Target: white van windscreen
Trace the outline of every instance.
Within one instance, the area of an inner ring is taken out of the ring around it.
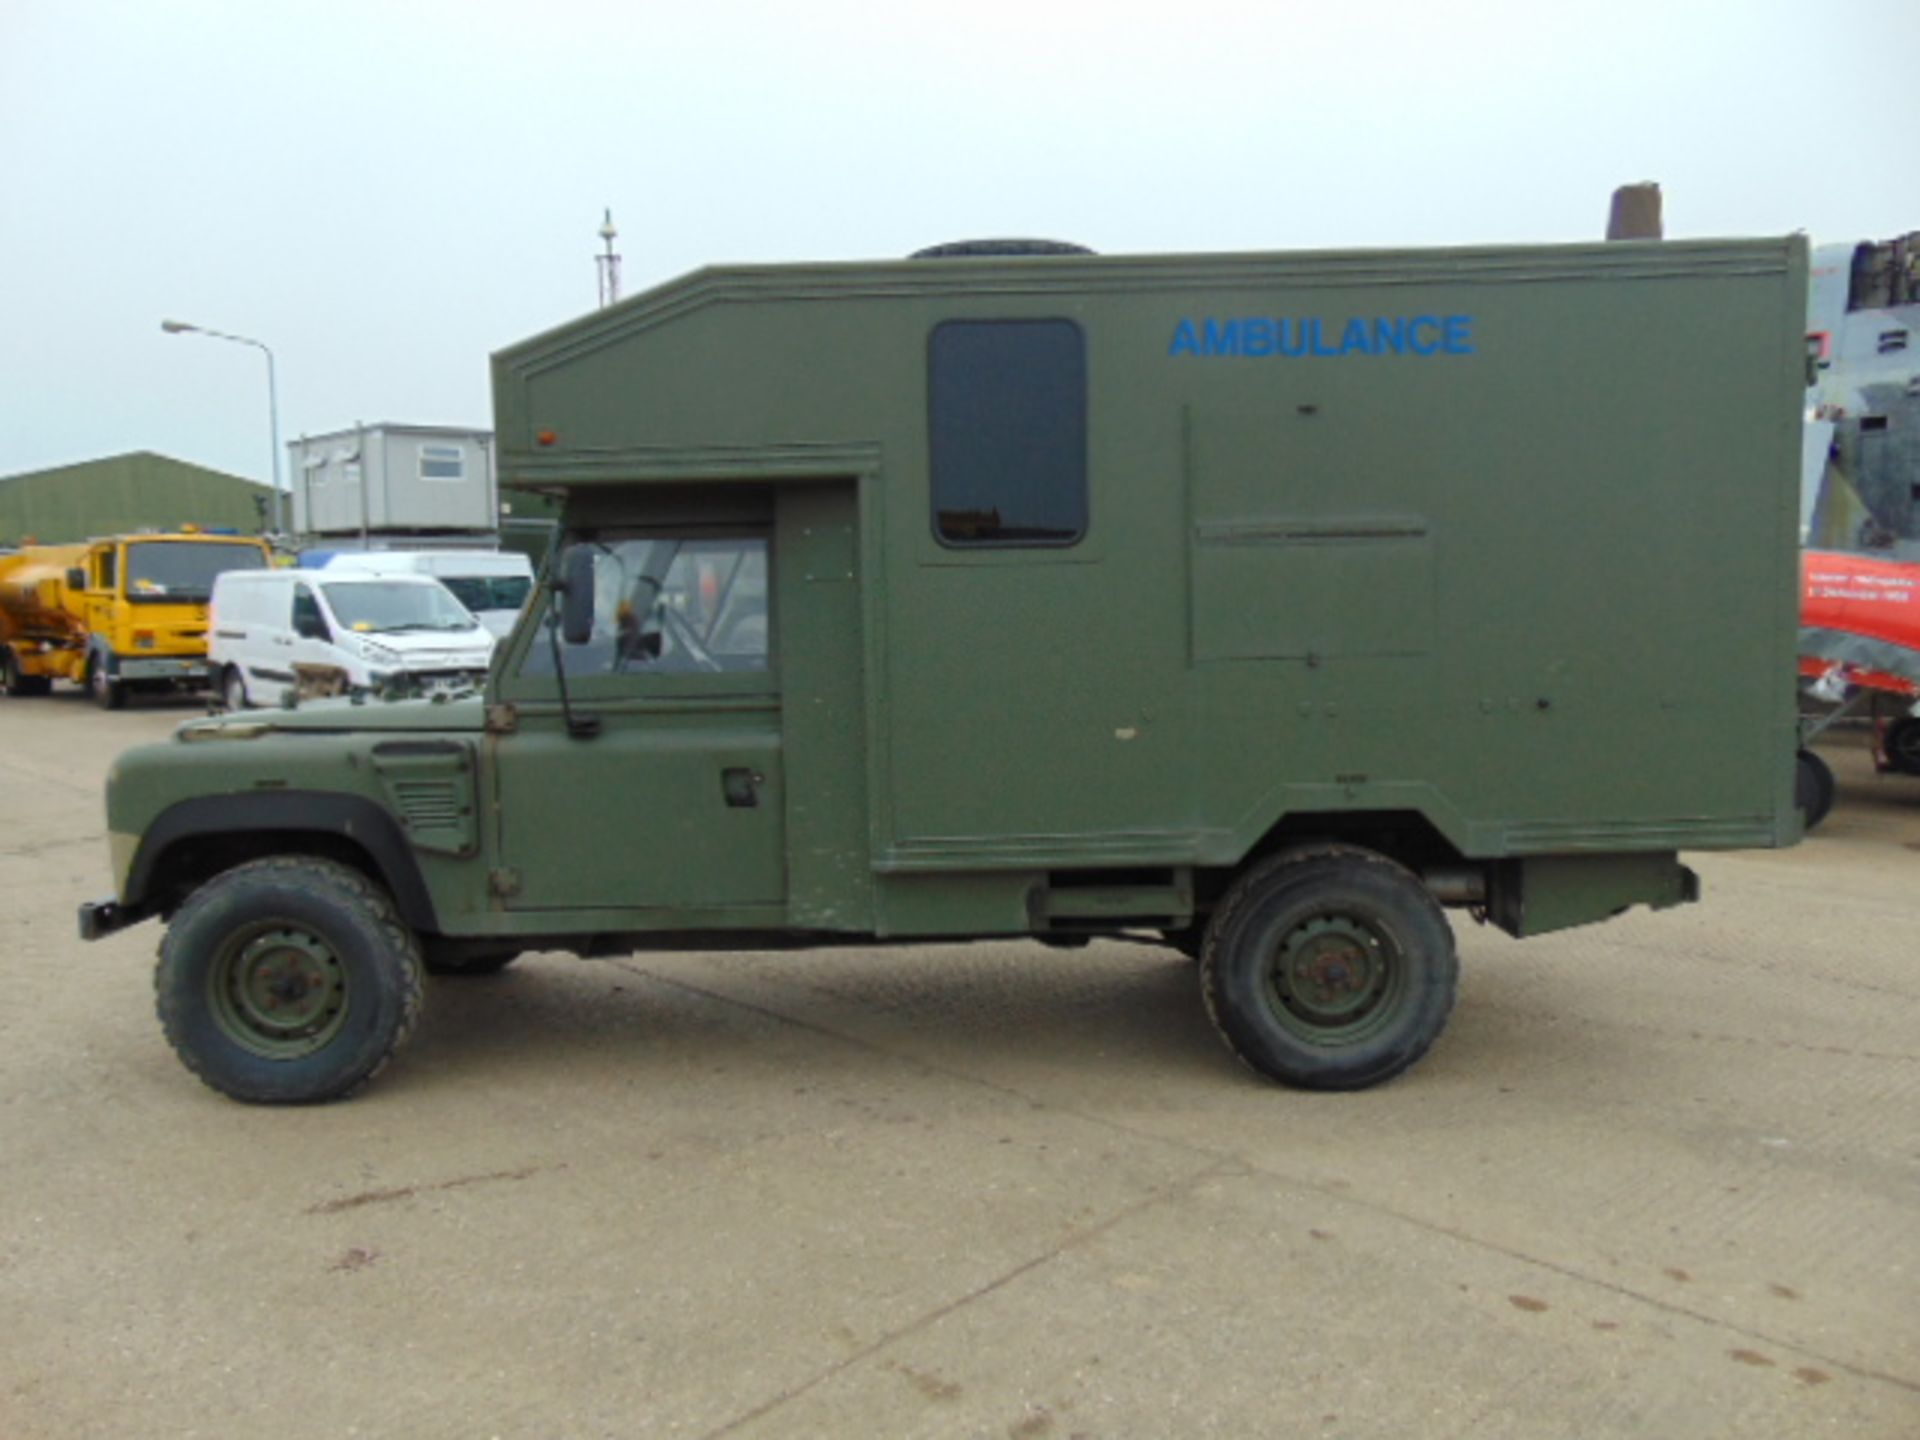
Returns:
[[[472,616],[440,585],[370,580],[331,581],[321,585],[328,605],[341,625],[358,632],[437,631],[470,631],[477,625]]]

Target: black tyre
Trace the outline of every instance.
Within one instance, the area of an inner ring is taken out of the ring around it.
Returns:
[[[309,857],[279,857],[250,862],[209,880],[181,906],[162,940],[155,980],[158,1014],[167,1039],[185,1065],[209,1086],[235,1099],[255,1103],[309,1103],[343,1098],[372,1080],[404,1042],[420,1014],[423,990],[419,948],[384,891],[359,872],[336,862]]]
[[[1410,870],[1370,852],[1342,848],[1279,855],[1252,868],[1231,888],[1208,927],[1201,960],[1202,992],[1215,1027],[1239,1059],[1261,1074],[1301,1088],[1336,1090],[1364,1088],[1395,1076],[1424,1056],[1445,1025],[1457,988],[1458,964],[1452,931],[1439,905]]]
[[[113,678],[105,666],[97,658],[89,661],[86,670],[86,684],[90,694],[99,707],[106,710],[116,710],[122,708],[126,701],[126,689],[124,683]]]
[[[1883,735],[1883,745],[1887,763],[1890,768],[1903,774],[1920,775],[1920,718],[1904,717],[1890,724]]]
[[[433,975],[476,977],[497,974],[518,959],[523,952],[519,949],[507,947],[493,948],[435,938],[421,942],[425,970]]]
[[[222,677],[222,696],[224,705],[227,711],[236,713],[251,708],[251,703],[247,696],[243,674],[239,666],[228,666]]]
[[[51,681],[49,677],[28,675],[22,672],[17,658],[10,649],[0,649],[0,680],[3,680],[5,695],[18,698],[47,695],[51,689]]]
[[[1803,818],[1803,828],[1809,832],[1819,825],[1831,811],[1836,792],[1835,777],[1824,759],[1811,750],[1802,749],[1797,752],[1795,788],[1795,803]]]

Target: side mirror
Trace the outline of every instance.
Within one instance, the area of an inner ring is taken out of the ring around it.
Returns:
[[[587,644],[592,635],[594,618],[594,581],[595,557],[592,549],[585,545],[575,545],[568,548],[562,556],[560,577],[558,587],[562,596],[561,619],[562,637],[569,645]]]
[[[73,567],[66,570],[65,583],[70,590],[83,591],[88,588],[85,570],[81,567]]]

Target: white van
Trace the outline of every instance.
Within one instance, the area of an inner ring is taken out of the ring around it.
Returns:
[[[237,710],[251,704],[273,704],[298,683],[297,666],[319,680],[333,673],[346,687],[376,689],[402,674],[427,695],[477,687],[485,676],[495,639],[440,582],[424,575],[380,575],[287,569],[224,572],[215,580],[210,604],[208,654],[228,709]]]
[[[531,590],[534,573],[529,557],[516,552],[442,550],[428,551],[341,552],[333,555],[323,568],[329,571],[350,570],[378,574],[422,574],[439,579],[496,637],[509,635]]]

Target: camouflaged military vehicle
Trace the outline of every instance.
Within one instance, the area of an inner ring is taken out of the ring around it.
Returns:
[[[1801,240],[1137,258],[954,251],[904,262],[707,269],[500,353],[493,372],[504,479],[564,503],[564,532],[533,602],[498,651],[483,694],[442,702],[324,703],[196,721],[117,762],[107,794],[116,897],[81,911],[88,937],[160,916],[159,1011],[170,1043],[208,1085],[250,1102],[344,1096],[378,1072],[416,1022],[425,970],[493,972],[522,952],[801,947],[1027,936],[1052,947],[1130,936],[1198,958],[1198,992],[1230,1049],[1259,1073],[1305,1088],[1361,1088],[1408,1068],[1439,1036],[1457,990],[1450,906],[1522,938],[1697,897],[1678,852],[1793,843],[1796,498],[1807,264]]]

